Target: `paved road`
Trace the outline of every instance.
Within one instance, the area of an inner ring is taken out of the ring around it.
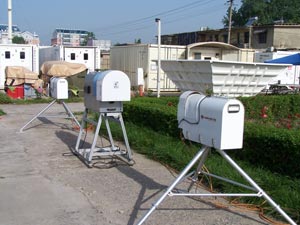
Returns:
[[[19,129],[46,106],[44,103],[35,105],[0,105],[7,115],[0,117],[0,225],[102,225],[111,224],[115,225],[136,224],[174,179],[174,174],[160,164],[148,159],[142,155],[134,153],[135,165],[130,167],[119,161],[105,160],[100,160],[96,168],[87,168],[77,157],[72,154],[70,149],[74,147],[78,133],[74,128],[74,123],[68,120],[56,118],[37,119],[32,123],[20,134]],[[244,211],[234,207],[224,208],[219,205],[227,203],[222,199],[193,199],[185,197],[167,197],[149,217],[144,224],[200,225],[267,224],[255,213]],[[63,106],[55,103],[49,110],[48,114],[58,115],[64,112]],[[71,103],[67,104],[73,112],[83,112],[83,103]],[[87,135],[92,137],[91,132]]]

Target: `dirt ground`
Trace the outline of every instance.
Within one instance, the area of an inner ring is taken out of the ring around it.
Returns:
[[[35,224],[44,225],[104,225],[108,224],[119,225],[135,225],[164,192],[169,185],[175,180],[176,175],[162,165],[134,152],[133,157],[135,162],[134,166],[129,166],[120,161],[113,159],[100,159],[94,168],[87,168],[70,150],[75,147],[78,131],[74,128],[75,124],[69,120],[51,117],[37,119],[30,124],[23,132],[19,132],[21,127],[46,106],[46,104],[38,104],[34,105],[0,105],[1,109],[8,114],[0,117],[0,225],[31,225]],[[202,198],[172,197],[168,196],[149,217],[144,224],[201,225],[243,225],[268,224],[261,220],[257,212],[253,212],[231,206],[222,198]],[[57,115],[63,114],[64,108],[59,104],[54,104],[46,114]],[[67,104],[73,112],[81,112],[85,109],[82,103],[71,103]],[[189,184],[185,182],[180,185],[180,188],[184,188]],[[87,141],[91,140],[93,133],[89,133]],[[196,191],[205,192],[201,188]]]

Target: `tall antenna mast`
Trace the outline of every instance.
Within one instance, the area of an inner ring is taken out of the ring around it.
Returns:
[[[12,0],[8,0],[8,44],[11,44],[12,42]]]

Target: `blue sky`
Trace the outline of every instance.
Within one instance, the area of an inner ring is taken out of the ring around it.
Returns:
[[[226,0],[153,0],[149,1],[135,0],[108,0],[104,1],[98,0],[53,0],[49,1],[45,0],[12,0],[13,24],[18,26],[22,31],[26,30],[37,33],[41,40],[41,45],[49,45],[52,34],[55,28],[81,29],[94,32],[96,39],[111,40],[113,44],[118,43],[132,43],[136,39],[141,39],[142,43],[155,43],[155,37],[157,34],[157,25],[155,21],[156,16],[161,19],[161,34],[168,34],[193,31],[199,30],[202,27],[217,28],[223,28],[222,19],[229,5]],[[0,0],[0,24],[7,24],[7,0]],[[234,0],[234,6],[240,8],[240,0]]]

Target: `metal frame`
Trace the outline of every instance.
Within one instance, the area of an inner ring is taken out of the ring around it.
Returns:
[[[63,100],[54,99],[51,103],[50,103],[43,109],[37,114],[28,122],[20,129],[21,134],[22,133],[26,127],[36,119],[39,118],[55,117],[56,118],[69,118],[73,119],[78,126],[79,127],[80,127],[80,123],[79,123],[74,115],[70,109],[67,105]],[[57,101],[61,102],[68,116],[67,117],[55,116],[41,116],[44,112],[48,110],[53,104],[57,102]]]
[[[97,122],[87,118],[88,113],[88,109],[86,107],[83,117],[79,133],[77,140],[75,149],[73,149],[73,153],[79,157],[84,163],[90,167],[92,167],[92,163],[93,157],[100,156],[98,157],[105,156],[115,156],[126,162],[128,165],[133,165],[134,163],[132,159],[132,155],[127,136],[123,119],[121,112],[114,113],[102,112],[99,113],[99,117]],[[120,147],[116,146],[114,142],[109,124],[109,120],[116,122],[121,126],[124,140],[126,149],[121,151]],[[88,123],[95,125],[96,129],[94,135],[92,144],[90,148],[80,148],[81,139],[84,132],[84,129]],[[97,141],[99,134],[100,128],[103,120],[104,120],[109,138],[110,146],[108,147],[97,147]]]
[[[247,174],[228,156],[224,150],[215,150],[248,182],[251,186],[244,185],[226,178],[221,177],[213,174],[202,171],[202,167],[208,155],[210,148],[211,147],[203,146],[196,155],[178,176],[174,182],[169,186],[167,190],[153,205],[150,209],[138,223],[137,225],[143,224],[150,215],[168,195],[171,196],[194,196],[205,197],[236,196],[259,197],[263,197],[292,225],[296,225],[296,223],[270,198]],[[198,179],[199,174],[201,173],[224,181],[248,189],[257,193],[210,193],[206,194],[202,193],[188,193],[193,185]],[[187,191],[183,193],[174,193],[173,190],[176,186],[178,184],[188,177],[192,176],[192,181]],[[190,169],[199,161],[196,171],[189,173]]]

